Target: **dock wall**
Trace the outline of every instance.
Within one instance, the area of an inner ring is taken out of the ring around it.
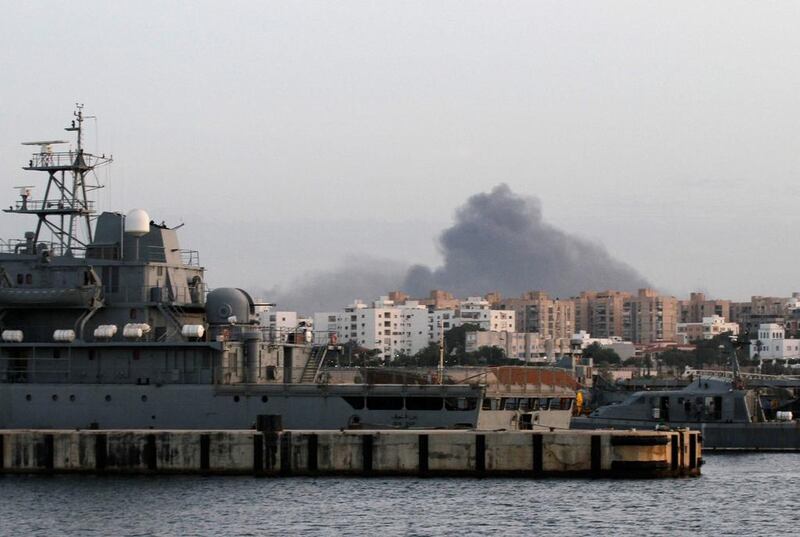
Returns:
[[[701,437],[697,431],[612,431],[500,432],[431,430],[427,431],[394,431],[376,430],[259,432],[255,431],[113,430],[6,430],[0,432],[0,473],[184,474],[235,474],[265,476],[339,475],[478,476],[544,477],[551,476],[642,477],[671,477],[699,475],[702,461]]]

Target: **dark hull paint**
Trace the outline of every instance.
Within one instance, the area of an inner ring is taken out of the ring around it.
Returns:
[[[323,387],[315,385],[245,385],[218,387],[206,385],[44,384],[1,384],[0,389],[0,428],[33,428],[38,429],[99,427],[105,429],[245,429],[253,427],[259,414],[277,414],[282,416],[283,426],[288,429],[337,429],[349,427],[354,417],[366,428],[421,428],[474,426],[477,422],[479,404],[473,410],[374,410],[353,408],[342,396],[378,395],[401,396],[405,394],[439,396],[438,387],[405,387],[402,391],[385,386],[369,391],[358,385],[330,385]],[[479,397],[481,390],[466,388],[458,391],[449,386],[445,393],[450,397]]]
[[[800,451],[800,421],[788,422],[744,423],[725,423],[671,422],[666,424],[673,428],[686,428],[702,431],[703,450],[780,451]],[[571,429],[632,429],[647,430],[655,428],[660,423],[651,421],[592,418],[580,417],[571,419]]]

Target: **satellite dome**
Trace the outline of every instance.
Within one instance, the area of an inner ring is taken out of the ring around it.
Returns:
[[[125,222],[125,231],[126,233],[136,237],[140,237],[146,235],[150,229],[150,217],[146,211],[142,209],[134,209],[127,214]]]

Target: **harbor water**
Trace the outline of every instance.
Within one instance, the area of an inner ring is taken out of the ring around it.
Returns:
[[[174,476],[130,477],[0,475],[0,535],[83,536],[160,536],[183,535],[214,536],[297,535],[571,535],[786,535],[799,533],[795,494],[800,480],[800,454],[793,453],[707,454],[702,477],[664,480],[556,479],[533,480],[525,479],[314,478],[190,477]]]

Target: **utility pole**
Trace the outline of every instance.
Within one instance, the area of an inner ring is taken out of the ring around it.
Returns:
[[[440,317],[440,332],[439,355],[439,363],[438,370],[439,384],[442,385],[444,377],[444,351],[445,349],[444,340],[443,319],[444,318]]]

